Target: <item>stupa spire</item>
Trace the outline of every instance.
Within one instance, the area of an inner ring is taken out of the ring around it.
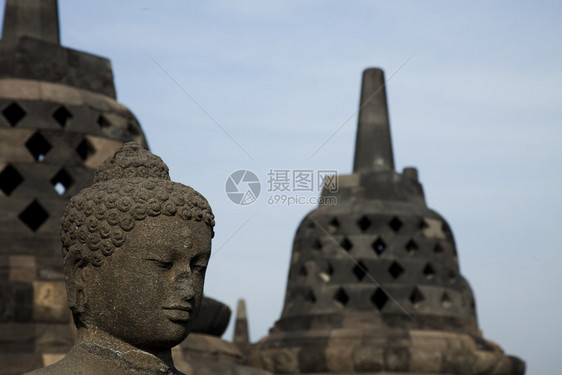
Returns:
[[[235,327],[234,331],[233,342],[238,345],[244,346],[248,346],[250,342],[249,337],[247,317],[245,301],[244,299],[239,299],[238,301]]]
[[[394,171],[394,162],[390,131],[390,126],[385,86],[384,73],[381,69],[375,68],[368,68],[363,73],[361,96],[356,143],[356,147],[354,165],[354,173],[374,171]]]
[[[235,324],[233,338],[233,342],[236,347],[241,351],[244,356],[248,356],[250,349],[250,340],[249,336],[248,323],[245,300],[239,298],[237,306],[237,311]]]
[[[57,44],[60,44],[59,24],[57,0],[6,0],[6,4],[4,18],[2,39],[6,41],[9,40],[17,40],[22,37],[26,36]]]

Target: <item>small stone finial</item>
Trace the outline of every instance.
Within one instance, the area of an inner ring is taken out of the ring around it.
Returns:
[[[385,86],[384,73],[381,69],[375,68],[368,68],[363,73],[363,77],[356,143],[354,166],[354,173],[374,171],[394,171],[394,161],[391,141],[388,109]]]
[[[238,301],[236,319],[234,330],[233,342],[243,353],[246,352],[250,344],[248,325],[246,310],[245,299],[239,299]]]
[[[22,37],[26,36],[57,44],[60,44],[59,23],[57,0],[7,0],[5,10],[2,37],[3,41],[10,40],[17,40]]]
[[[403,170],[402,174],[406,177],[412,179],[410,180],[418,181],[419,183],[418,169],[414,167],[405,167]]]

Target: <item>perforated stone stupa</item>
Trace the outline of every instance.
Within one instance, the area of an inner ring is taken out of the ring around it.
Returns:
[[[68,352],[74,341],[74,326],[67,303],[62,267],[60,235],[60,217],[70,198],[92,183],[95,169],[126,142],[133,141],[147,148],[145,137],[135,116],[116,100],[112,69],[109,60],[60,46],[57,0],[7,0],[0,51],[0,240],[2,244],[0,251],[0,374],[16,375],[54,363]],[[220,338],[229,323],[230,309],[220,302],[204,297],[199,318],[195,321],[192,334],[180,345],[174,348],[173,355],[178,368],[189,374],[242,374],[265,375],[265,371],[242,366],[247,357],[235,345]]]
[[[473,293],[467,281],[460,273],[456,247],[451,229],[443,217],[427,207],[416,169],[407,167],[402,173],[395,172],[383,72],[377,68],[364,71],[353,174],[339,177],[339,191],[323,190],[323,196],[335,196],[338,204],[321,206],[307,215],[300,224],[295,237],[284,306],[281,316],[266,338],[259,342],[253,356],[253,363],[277,374],[366,374],[399,373],[406,374],[524,374],[525,365],[520,359],[505,355],[498,345],[483,338],[478,326]]]
[[[0,52],[0,238],[2,245],[0,251],[0,373],[5,374],[19,374],[57,360],[71,347],[73,338],[63,279],[59,233],[61,213],[71,196],[92,183],[95,168],[126,141],[135,141],[146,146],[145,138],[138,122],[130,111],[116,100],[110,60],[60,46],[57,0],[7,0],[6,4]]]

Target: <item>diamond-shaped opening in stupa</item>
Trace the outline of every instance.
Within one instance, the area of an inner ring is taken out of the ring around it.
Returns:
[[[380,255],[385,251],[386,247],[386,243],[379,237],[373,242],[371,247],[375,252],[378,255]]]
[[[372,303],[380,310],[383,308],[388,300],[388,297],[384,291],[380,288],[378,288],[373,294],[371,298]]]
[[[353,267],[352,271],[358,281],[362,281],[364,279],[368,272],[368,270],[365,264],[361,261],[360,261]]]
[[[29,138],[25,144],[26,147],[36,161],[41,162],[45,159],[46,154],[51,150],[52,146],[39,132],[35,132],[34,135]]]
[[[339,306],[344,307],[349,301],[349,297],[343,288],[339,288],[335,294],[334,293],[333,299]]]
[[[404,271],[403,267],[397,262],[395,260],[388,269],[388,271],[394,279],[397,279]]]
[[[364,232],[371,226],[372,222],[366,216],[362,216],[357,222],[357,224],[361,231]]]
[[[5,195],[9,196],[24,180],[18,171],[9,163],[0,173],[0,188],[4,193]]]
[[[34,232],[38,230],[41,226],[49,217],[48,213],[35,199],[27,208],[20,213],[19,218],[26,226]]]
[[[15,102],[13,102],[2,111],[2,113],[5,118],[10,124],[14,128],[25,116],[27,114],[23,108]]]
[[[349,252],[353,248],[353,244],[352,243],[349,239],[348,237],[344,237],[344,239],[340,242],[340,246],[345,250]]]
[[[73,179],[67,171],[63,167],[50,181],[53,186],[55,190],[60,196],[64,195],[73,184]]]
[[[394,232],[398,232],[403,225],[402,221],[397,217],[394,217],[388,224],[390,227]]]
[[[60,106],[53,114],[52,116],[58,124],[62,127],[66,127],[72,118],[73,117],[66,107],[62,106]]]

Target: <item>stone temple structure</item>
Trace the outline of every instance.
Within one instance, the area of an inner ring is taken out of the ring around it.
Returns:
[[[325,186],[323,196],[335,196],[338,204],[320,206],[305,217],[296,232],[284,306],[281,316],[268,335],[257,344],[252,358],[253,364],[278,374],[523,374],[526,366],[520,359],[505,355],[498,345],[483,338],[478,326],[473,293],[466,279],[460,274],[456,247],[451,229],[443,217],[427,207],[416,169],[407,167],[400,173],[395,172],[383,72],[377,68],[364,71],[353,174],[339,177],[339,190],[330,192]]]
[[[68,352],[75,339],[74,325],[67,305],[61,258],[60,221],[62,212],[71,197],[92,183],[95,169],[126,142],[134,141],[147,148],[147,142],[138,121],[126,107],[117,102],[111,65],[108,59],[64,47],[60,43],[57,0],[7,0],[0,46],[0,214],[0,371],[2,375],[17,375],[56,362]],[[219,302],[205,297],[192,334],[172,352],[179,368],[189,374],[264,374],[266,372],[238,365],[247,362],[243,353],[233,344],[220,339],[229,322],[230,308]]]
[[[116,100],[110,60],[60,46],[57,0],[7,0],[0,49],[0,240],[2,244],[0,251],[0,366],[2,374],[17,374],[55,361],[70,348],[73,340],[62,272],[59,230],[61,213],[72,195],[91,184],[95,168],[126,141],[135,141],[146,146],[144,135],[134,115]]]
[[[457,374],[524,374],[524,362],[505,355],[497,345],[483,338],[478,328],[472,293],[466,280],[460,275],[452,232],[443,218],[426,206],[415,168],[407,168],[400,175],[394,169],[383,76],[380,70],[367,70],[364,78],[354,174],[340,177],[338,192],[324,191],[324,196],[337,196],[337,206],[321,206],[307,216],[297,230],[283,314],[268,336],[252,348],[249,344],[244,306],[240,307],[236,330],[236,346],[221,339],[231,313],[221,302],[205,299],[193,334],[174,350],[175,361],[184,372],[202,374],[265,374],[258,370],[238,365],[248,363],[278,374],[378,373]],[[135,115],[116,101],[111,64],[107,59],[64,47],[60,44],[57,0],[7,0],[0,46],[0,239],[3,245],[0,250],[0,373],[7,375],[18,374],[58,361],[73,344],[74,334],[63,281],[59,234],[60,216],[70,197],[93,182],[94,170],[125,142],[132,141],[148,146]]]

